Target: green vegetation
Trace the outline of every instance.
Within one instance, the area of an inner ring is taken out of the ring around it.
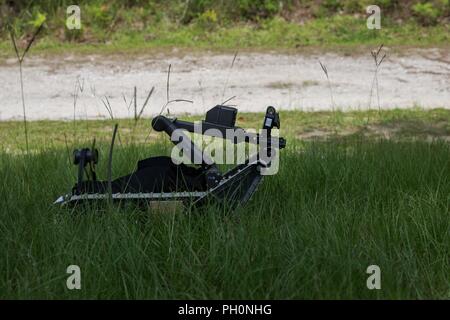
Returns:
[[[36,47],[35,53],[85,52],[96,52],[141,51],[147,49],[193,48],[218,50],[239,48],[274,49],[299,49],[312,46],[326,48],[355,47],[359,45],[378,45],[382,43],[389,46],[447,46],[450,41],[448,18],[450,11],[448,0],[440,0],[424,3],[417,1],[400,2],[395,0],[377,1],[382,9],[382,30],[367,30],[365,6],[372,2],[351,1],[256,1],[240,0],[235,2],[210,0],[198,1],[171,0],[167,1],[80,1],[82,30],[68,30],[65,25],[69,1],[55,1],[18,1],[12,6],[0,5],[0,41],[0,56],[9,56],[13,54],[8,37],[7,24],[11,25],[23,41],[45,20],[45,28]]]
[[[82,213],[51,206],[57,196],[68,191],[76,177],[76,168],[70,165],[69,154],[73,148],[90,143],[94,134],[101,153],[100,178],[106,177],[106,158],[112,127],[111,121],[45,122],[30,122],[32,152],[27,155],[18,151],[22,123],[18,122],[1,122],[0,176],[1,180],[0,240],[3,246],[0,262],[0,298],[257,298],[395,298],[449,298],[450,208],[450,145],[442,139],[449,137],[450,114],[448,110],[427,111],[416,109],[379,112],[319,113],[286,112],[282,114],[283,134],[289,136],[288,147],[282,152],[280,173],[267,178],[248,205],[233,214],[212,206],[201,212],[189,211],[185,214],[168,210],[140,210],[132,207],[120,208],[87,209]],[[115,149],[113,171],[115,176],[132,171],[139,158],[169,153],[172,144],[155,136],[150,144],[126,138],[132,135],[143,136],[148,134],[149,121],[140,121],[134,133],[132,120],[120,120],[120,138]],[[72,264],[80,265],[82,274],[82,290],[69,291],[66,287],[66,268]],[[378,264],[382,271],[382,291],[366,289],[366,267]],[[376,126],[409,129],[388,139],[375,135],[366,135],[364,129]],[[326,138],[299,140],[294,138],[312,129],[339,133]],[[245,114],[239,118],[239,124],[246,127],[260,125],[261,115]],[[63,132],[78,138],[64,143]],[[346,134],[349,128],[357,129],[353,135]],[[81,133],[87,127],[87,135]]]
[[[350,111],[346,112],[334,111],[311,112],[295,111],[281,111],[282,123],[281,134],[289,138],[314,139],[318,138],[322,140],[334,136],[342,137],[347,136],[386,137],[398,140],[410,140],[416,138],[428,139],[439,138],[450,138],[450,109],[438,109],[426,110],[418,108],[410,109],[397,109],[377,111]],[[147,119],[140,119],[137,123],[132,119],[118,119],[114,120],[56,121],[45,120],[28,122],[28,126],[30,150],[37,152],[44,148],[63,148],[70,145],[87,143],[95,137],[97,141],[108,144],[111,138],[112,129],[115,123],[119,123],[119,144],[137,143],[142,144],[154,142],[163,134],[152,132],[149,136],[151,120]],[[4,152],[15,153],[22,153],[25,149],[25,140],[22,121],[2,121],[0,125],[0,147]],[[238,116],[237,125],[244,128],[257,128],[261,126],[262,113],[242,113]],[[190,121],[202,120],[199,116],[186,115],[181,117]]]
[[[429,2],[425,2],[427,3],[419,3],[415,4],[412,8],[413,13],[417,18],[423,25],[433,25],[437,23],[439,18],[441,14],[440,10],[431,3]],[[448,6],[449,2],[447,1],[442,1],[442,3],[446,2],[446,5]],[[447,7],[447,11],[449,8]]]

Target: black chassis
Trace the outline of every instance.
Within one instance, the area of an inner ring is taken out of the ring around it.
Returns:
[[[197,169],[180,164],[176,166],[169,157],[155,157],[142,160],[138,162],[138,169],[129,175],[110,181],[99,181],[95,172],[95,165],[98,160],[98,151],[94,148],[86,148],[74,151],[74,164],[78,166],[78,180],[70,193],[59,197],[54,203],[60,205],[72,205],[101,200],[105,201],[146,203],[158,201],[178,201],[199,207],[212,200],[217,201],[232,208],[243,205],[250,199],[264,178],[260,171],[271,166],[270,161],[279,149],[283,149],[286,145],[286,140],[281,137],[272,137],[271,132],[273,128],[280,128],[280,118],[274,107],[268,106],[263,123],[266,135],[244,131],[245,135],[240,135],[241,139],[233,138],[232,142],[236,144],[244,142],[264,146],[265,154],[269,155],[269,159],[261,159],[261,147],[256,154],[250,156],[245,162],[222,174],[211,159],[206,159],[201,151],[188,136],[182,133],[178,141],[171,141],[178,147],[185,146],[191,151],[191,160],[201,156],[202,162]],[[231,107],[218,105],[209,110],[206,115],[206,119],[202,123],[202,134],[214,136],[209,129],[214,129],[227,139],[226,130],[244,130],[235,126],[237,109]],[[164,130],[170,137],[175,130],[180,129],[190,132],[195,132],[195,123],[175,119],[171,119],[160,115],[151,120],[153,129],[160,132]],[[86,172],[87,180],[83,179]],[[89,168],[89,175],[85,167]]]

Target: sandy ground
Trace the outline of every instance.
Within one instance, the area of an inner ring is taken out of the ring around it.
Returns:
[[[240,111],[263,111],[269,104],[281,109],[298,109],[307,111],[332,109],[332,104],[327,80],[319,64],[319,60],[328,68],[335,107],[345,110],[354,109],[368,109],[375,65],[370,55],[358,56],[348,56],[330,53],[314,54],[239,53],[231,69],[234,54],[196,54],[180,56],[176,54],[140,55],[133,58],[92,56],[78,57],[68,55],[53,59],[36,58],[28,60],[24,66],[24,80],[27,115],[28,119],[61,119],[110,117],[102,101],[107,96],[115,118],[133,116],[133,107],[129,105],[136,85],[138,94],[138,109],[142,106],[149,90],[154,86],[155,90],[143,115],[147,116],[159,113],[166,100],[166,83],[168,64],[172,65],[170,88],[170,99],[189,99],[194,103],[179,102],[170,104],[168,108],[171,114],[190,113],[203,113],[211,107],[235,96],[228,104],[236,104]],[[381,108],[421,106],[427,108],[441,107],[450,108],[450,51],[441,49],[418,49],[394,55],[389,53],[379,70],[379,87]],[[11,59],[0,65],[0,120],[21,119],[22,113],[18,65]],[[375,90],[372,95],[371,108],[379,108]]]

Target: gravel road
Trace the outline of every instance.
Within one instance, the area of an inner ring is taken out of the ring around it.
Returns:
[[[50,58],[35,58],[27,60],[24,66],[24,80],[27,115],[28,119],[61,119],[110,117],[103,102],[108,98],[114,117],[130,117],[134,113],[131,101],[135,85],[137,87],[138,109],[142,106],[150,89],[154,86],[155,90],[144,112],[145,116],[158,114],[166,101],[166,82],[168,65],[172,64],[169,99],[188,99],[194,103],[179,102],[170,104],[168,108],[171,114],[190,113],[202,113],[211,107],[235,96],[228,104],[236,105],[242,111],[263,111],[269,104],[282,109],[298,109],[307,111],[340,108],[344,110],[355,109],[367,109],[371,99],[371,108],[378,108],[378,101],[375,89],[370,96],[374,75],[374,63],[370,55],[342,55],[334,53],[318,54],[242,53],[237,55],[232,68],[233,54],[198,53],[189,55],[171,54],[141,54],[135,57],[125,56],[74,56],[68,55]],[[384,109],[397,107],[404,108],[418,105],[425,108],[443,107],[450,108],[450,51],[443,49],[411,49],[400,54],[388,54],[379,69],[378,78],[380,107]],[[13,58],[0,65],[0,120],[18,119],[22,117],[18,66]],[[334,104],[331,98],[329,85],[319,62],[320,60],[328,69]]]

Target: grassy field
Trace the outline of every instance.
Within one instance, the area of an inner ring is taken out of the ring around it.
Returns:
[[[60,122],[29,122],[31,152],[27,155],[23,149],[23,128],[20,122],[0,122],[0,173],[1,181],[0,240],[3,246],[0,262],[0,298],[158,298],[262,298],[366,298],[370,299],[393,298],[450,298],[449,268],[450,238],[450,143],[450,111],[413,109],[377,112],[321,113],[285,112],[281,114],[283,136],[288,137],[288,147],[282,152],[280,173],[272,177],[268,177],[248,205],[232,213],[213,206],[202,212],[153,212],[134,209],[105,208],[101,211],[89,210],[77,213],[51,205],[57,196],[68,191],[75,180],[76,168],[69,164],[68,152],[77,147],[90,144],[93,136],[97,137],[101,155],[107,154],[112,125],[112,121]],[[130,172],[139,158],[169,153],[171,146],[167,139],[152,134],[151,143],[144,144],[143,137],[148,136],[149,120],[142,121],[135,127],[131,120],[120,120],[119,136],[113,164],[114,176]],[[383,289],[370,291],[366,287],[366,268],[373,263],[381,267]],[[81,267],[82,290],[66,290],[66,268],[73,263]],[[262,114],[242,114],[237,123],[244,127],[259,127]],[[101,157],[99,176],[106,178],[106,156]]]
[[[359,135],[372,138],[394,138],[398,140],[410,140],[418,138],[424,140],[438,138],[450,139],[450,110],[441,108],[427,110],[418,108],[382,110],[336,112],[328,111],[315,112],[291,111],[281,111],[280,116],[282,120],[282,135],[286,137],[305,140],[316,139],[322,140],[334,136],[348,136]],[[137,123],[132,119],[103,120],[55,121],[44,120],[28,122],[30,148],[33,153],[48,148],[64,148],[91,142],[94,137],[99,142],[109,145],[114,124],[119,123],[118,145],[127,145],[131,143],[137,143],[142,144],[154,142],[165,137],[150,130],[151,119],[140,119]],[[0,125],[0,147],[5,152],[18,154],[25,152],[25,142],[23,121],[2,121]],[[263,117],[263,113],[251,113],[239,112],[236,125],[245,128],[260,128]],[[177,117],[191,121],[199,121],[202,117],[187,115]]]

